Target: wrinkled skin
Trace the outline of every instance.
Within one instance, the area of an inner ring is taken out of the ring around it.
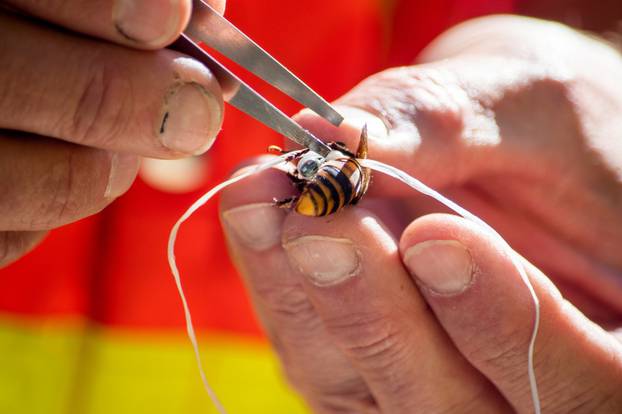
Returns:
[[[203,152],[211,145],[221,125],[223,109],[222,93],[211,73],[199,63],[172,51],[160,49],[176,39],[188,22],[192,2],[188,0],[104,0],[98,1],[56,0],[51,1],[11,0],[0,3],[0,194],[0,267],[17,259],[37,244],[48,230],[92,214],[102,209],[126,191],[136,177],[140,157],[177,158]],[[220,11],[224,10],[224,0],[211,1]],[[63,27],[58,30],[48,23]]]
[[[370,157],[399,167],[468,208],[497,229],[520,255],[542,306],[541,326],[534,359],[544,413],[622,412],[622,344],[614,331],[622,325],[622,56],[611,46],[557,24],[501,15],[467,22],[445,33],[424,52],[419,65],[389,70],[370,77],[336,102],[349,120],[338,130],[305,111],[297,119],[323,139],[343,141],[353,148],[363,122],[370,126]],[[221,212],[231,254],[246,281],[259,316],[280,357],[289,380],[317,413],[366,413],[533,412],[527,376],[527,344],[531,334],[534,312],[530,296],[502,245],[479,227],[445,212],[436,204],[390,178],[374,172],[370,191],[359,206],[325,218],[307,218],[275,208],[270,200],[291,195],[292,189],[282,172],[271,170],[235,185],[222,195]]]

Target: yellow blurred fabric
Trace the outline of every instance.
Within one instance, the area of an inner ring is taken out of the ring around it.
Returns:
[[[62,322],[48,321],[35,323],[8,317],[0,317],[0,414],[58,414],[217,413],[202,386],[194,357],[187,338],[179,333],[139,333],[104,327],[86,326],[78,321]],[[301,414],[307,412],[301,400],[293,394],[284,382],[276,359],[266,344],[253,338],[227,335],[200,337],[206,376],[229,413],[282,413]]]

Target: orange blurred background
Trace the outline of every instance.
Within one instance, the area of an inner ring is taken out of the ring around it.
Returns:
[[[283,138],[228,106],[223,129],[213,149],[199,159],[177,162],[146,162],[140,177],[128,193],[98,215],[54,231],[29,255],[0,272],[0,413],[17,414],[215,412],[203,390],[185,331],[181,306],[166,260],[166,241],[173,222],[203,192],[225,178],[245,158],[264,153],[268,144],[280,144]],[[248,0],[229,0],[226,16],[329,101],[336,98],[371,74],[388,67],[411,64],[418,52],[431,40],[448,27],[474,16],[514,10],[513,0],[384,0],[274,0],[263,2]],[[228,259],[217,216],[217,201],[212,201],[181,228],[176,251],[194,320],[199,331],[207,376],[230,413],[306,413],[303,402],[289,390],[254,316],[240,280]],[[242,76],[257,90],[291,115],[300,109],[298,105],[250,76]],[[190,178],[187,182],[168,183],[169,171],[181,171]]]

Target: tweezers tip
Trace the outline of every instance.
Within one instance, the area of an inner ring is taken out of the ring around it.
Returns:
[[[333,109],[333,111],[327,114],[325,117],[331,124],[337,127],[339,127],[345,118],[337,112],[337,111]]]

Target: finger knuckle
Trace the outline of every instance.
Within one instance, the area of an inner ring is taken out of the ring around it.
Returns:
[[[88,71],[88,75],[81,87],[81,91],[71,117],[66,124],[64,135],[70,137],[72,141],[85,144],[96,142],[101,147],[110,147],[123,131],[127,129],[132,117],[132,110],[134,106],[134,101],[131,82],[114,63],[107,60],[98,58],[93,60]]]
[[[364,102],[366,110],[380,116],[392,131],[403,130],[411,130],[421,136],[433,131],[435,136],[441,137],[445,140],[458,137],[464,128],[464,115],[472,104],[466,92],[451,73],[444,69],[429,67],[405,67],[386,70],[369,78],[346,99]]]
[[[473,103],[464,89],[453,74],[446,69],[427,67],[429,68],[411,68],[408,80],[410,98],[414,102],[415,109],[411,115],[413,121],[418,127],[422,134],[433,131],[435,135],[440,135],[446,139],[458,137],[465,127],[465,115],[469,113]]]
[[[315,318],[316,314],[312,305],[302,287],[298,285],[292,286],[264,286],[263,289],[259,289],[259,295],[269,311],[276,317],[299,323],[304,326],[311,319]]]
[[[325,321],[329,332],[336,337],[344,351],[353,358],[379,370],[383,370],[400,361],[403,349],[401,338],[398,330],[385,315],[374,312],[348,314],[333,318]]]
[[[68,150],[64,157],[53,165],[42,186],[43,195],[37,210],[31,216],[30,228],[37,229],[47,229],[54,228],[99,211],[109,202],[104,196],[105,188],[108,183],[108,173],[110,166],[110,159],[105,151],[75,146]]]
[[[12,242],[11,232],[0,232],[0,267],[9,263],[14,255],[14,250],[15,250],[14,246]]]
[[[28,232],[5,231],[0,233],[0,268],[6,266],[19,258],[29,251],[38,239],[37,234]]]
[[[467,346],[469,359],[476,361],[490,371],[497,373],[497,378],[509,387],[518,391],[528,391],[528,383],[525,376],[528,358],[529,341],[530,337],[525,330],[508,328],[500,330],[490,329],[496,334],[487,336],[484,342],[481,337],[468,340],[471,344]],[[482,335],[479,332],[473,336]]]

